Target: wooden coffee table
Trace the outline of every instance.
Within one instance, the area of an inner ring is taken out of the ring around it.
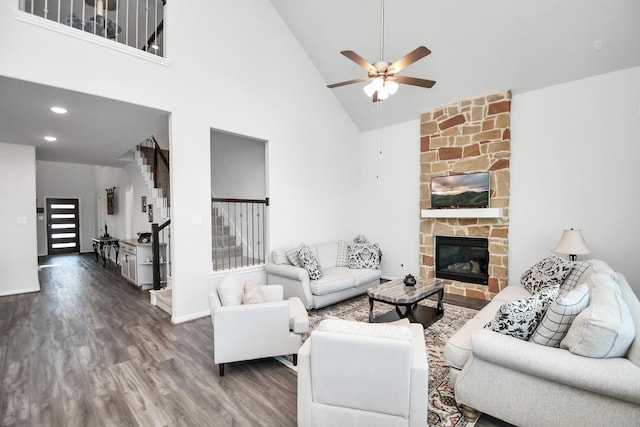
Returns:
[[[402,279],[397,279],[376,286],[368,289],[367,293],[369,298],[369,322],[389,322],[403,318],[407,318],[414,323],[420,323],[426,327],[444,316],[443,298],[444,294],[444,283],[438,279],[417,279],[416,286],[405,286]],[[377,301],[393,305],[396,308],[374,319],[373,312],[374,301]],[[438,300],[436,308],[419,305],[418,302],[437,293],[438,295]]]

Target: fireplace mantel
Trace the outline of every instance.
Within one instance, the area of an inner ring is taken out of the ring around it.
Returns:
[[[461,208],[459,209],[425,209],[421,210],[421,217],[424,218],[503,218],[503,208],[473,208],[469,209]]]

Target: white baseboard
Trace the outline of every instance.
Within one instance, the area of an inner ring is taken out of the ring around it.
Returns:
[[[7,296],[20,294],[37,292],[41,291],[40,290],[39,286],[38,288],[34,288],[20,289],[8,291],[0,291],[0,297],[3,296]]]
[[[186,322],[202,318],[207,317],[211,314],[209,310],[208,310],[197,313],[193,313],[185,316],[172,316],[172,320],[171,318],[172,323],[177,324]]]

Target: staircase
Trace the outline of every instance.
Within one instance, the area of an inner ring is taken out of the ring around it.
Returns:
[[[152,209],[152,219],[154,223],[165,223],[170,217],[169,200],[170,192],[169,169],[169,150],[161,150],[153,136],[137,146],[134,153],[135,160],[150,191],[152,200],[148,201],[147,209]],[[172,314],[172,289],[169,287],[159,290],[150,290],[150,302],[169,314]],[[169,283],[170,283],[169,273],[165,272]],[[170,253],[167,253],[167,258],[170,258]]]
[[[169,202],[169,194],[170,188],[168,167],[167,169],[159,167],[155,170],[154,150],[153,146],[149,146],[149,139],[137,146],[133,156],[152,195],[152,200],[148,204],[152,205],[154,222],[163,222],[170,217]],[[170,151],[162,150],[168,160]]]
[[[217,207],[212,207],[212,258],[214,271],[218,270],[234,268],[241,266],[242,262],[243,249],[241,241],[239,245],[234,231],[229,224],[228,214],[222,211]]]

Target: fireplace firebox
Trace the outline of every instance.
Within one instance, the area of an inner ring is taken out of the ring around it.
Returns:
[[[488,266],[489,260],[488,239],[484,238],[444,236],[435,236],[435,277],[438,278],[454,280],[469,283],[488,285]]]

